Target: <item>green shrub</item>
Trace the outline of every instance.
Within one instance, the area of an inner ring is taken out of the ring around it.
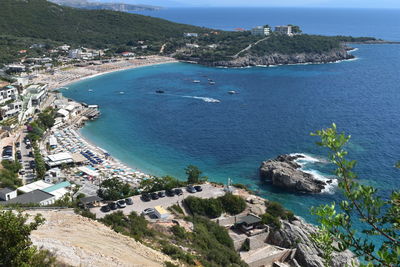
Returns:
[[[175,225],[171,227],[171,230],[175,236],[181,239],[185,239],[186,237],[186,232],[184,228],[179,226],[180,225]]]
[[[224,211],[232,215],[235,215],[240,213],[244,211],[246,207],[246,203],[244,199],[242,197],[234,195],[230,193],[227,193],[223,196],[218,198],[220,201],[223,207]]]
[[[270,226],[274,228],[280,229],[281,227],[280,217],[276,217],[268,213],[266,213],[261,216],[262,222],[263,223]]]
[[[192,213],[192,214],[197,215],[206,216],[210,218],[216,218],[220,216],[221,216],[223,210],[221,202],[217,199],[212,198],[208,199],[201,199],[196,197],[190,196],[184,200],[184,202],[188,207]]]
[[[172,259],[176,259],[181,260],[189,264],[193,265],[195,264],[193,256],[185,252],[181,249],[173,245],[168,244],[164,244],[162,248],[162,252],[167,255],[169,255]]]
[[[242,245],[240,249],[240,251],[249,251],[250,249],[250,242],[249,238],[246,238],[246,239]]]

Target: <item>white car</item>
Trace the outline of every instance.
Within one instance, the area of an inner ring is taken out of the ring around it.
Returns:
[[[117,201],[117,204],[119,208],[125,208],[126,207],[126,203],[125,200],[121,200]]]
[[[156,212],[155,211],[153,208],[148,208],[146,209],[142,212],[142,215],[150,215]]]

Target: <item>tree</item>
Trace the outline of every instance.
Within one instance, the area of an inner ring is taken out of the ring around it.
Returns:
[[[351,161],[346,159],[348,152],[343,148],[351,138],[343,133],[338,134],[336,125],[333,123],[332,128],[324,129],[311,134],[314,136],[318,136],[322,139],[317,144],[330,150],[329,156],[330,160],[337,168],[335,173],[339,180],[339,188],[343,191],[345,199],[340,203],[338,208],[334,203],[327,205],[323,205],[317,208],[312,209],[312,213],[316,215],[320,225],[318,233],[312,235],[313,240],[324,252],[325,265],[330,266],[333,251],[342,251],[346,249],[351,249],[357,256],[362,257],[368,262],[367,266],[399,266],[400,262],[400,241],[399,237],[400,227],[400,190],[394,190],[389,198],[383,199],[378,196],[378,191],[375,187],[359,184],[356,180],[357,176],[353,171],[357,161]],[[376,236],[382,241],[377,248],[370,238],[372,236]],[[353,226],[356,221],[361,225],[363,230],[360,234]],[[336,240],[337,245],[333,244]]]
[[[246,207],[246,203],[244,199],[242,197],[234,195],[231,193],[227,193],[223,196],[218,198],[220,201],[222,205],[224,210],[232,215],[235,215],[241,213]]]
[[[119,199],[128,197],[133,194],[130,186],[126,183],[121,182],[121,181],[114,177],[114,178],[107,179],[102,182],[99,189],[98,194],[101,197],[105,200],[117,200]]]
[[[39,215],[35,216],[31,222],[27,224],[28,215],[24,215],[20,212],[8,211],[1,210],[0,213],[0,266],[18,267],[21,266],[54,266],[55,260],[47,251],[38,251],[36,247],[32,246],[32,243],[30,239],[30,235],[33,230],[35,230],[44,223],[44,219]]]
[[[206,176],[202,176],[201,178],[202,171],[199,170],[199,168],[193,165],[188,165],[185,169],[185,173],[188,175],[187,180],[189,184],[192,184],[206,181],[208,179]]]

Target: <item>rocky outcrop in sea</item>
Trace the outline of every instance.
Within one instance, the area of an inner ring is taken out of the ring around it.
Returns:
[[[296,248],[294,259],[299,266],[316,267],[324,267],[323,254],[321,250],[315,245],[311,239],[311,234],[316,232],[316,227],[306,222],[301,217],[296,217],[296,219],[292,222],[281,220],[282,225],[280,229],[276,229],[272,232],[270,234],[268,238],[267,243],[286,248]],[[335,267],[352,266],[350,262],[354,262],[354,266],[358,266],[358,261],[354,254],[348,250],[341,252],[333,252],[332,262],[329,266]]]
[[[282,65],[295,64],[302,64],[311,63],[315,64],[320,63],[327,63],[350,59],[355,57],[347,52],[347,48],[343,47],[344,48],[337,49],[324,53],[309,53],[283,54],[275,53],[263,56],[260,56],[248,54],[231,60],[226,61],[204,62],[200,59],[196,60],[199,64],[217,67],[237,67],[260,66]]]
[[[260,174],[260,178],[266,180],[271,181],[273,185],[284,189],[290,191],[294,192],[307,193],[320,193],[326,186],[332,180],[329,180],[326,182],[316,179],[313,175],[305,172],[301,170],[301,165],[295,162],[298,159],[304,157],[301,155],[281,155],[274,159],[262,162],[259,170]]]

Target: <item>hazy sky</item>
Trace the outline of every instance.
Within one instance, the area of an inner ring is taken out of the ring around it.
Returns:
[[[400,0],[100,0],[104,2],[115,2],[138,3],[162,6],[202,6],[206,7],[211,6],[246,6],[250,7],[259,6],[276,6],[309,7],[333,7],[356,8],[400,8]]]

